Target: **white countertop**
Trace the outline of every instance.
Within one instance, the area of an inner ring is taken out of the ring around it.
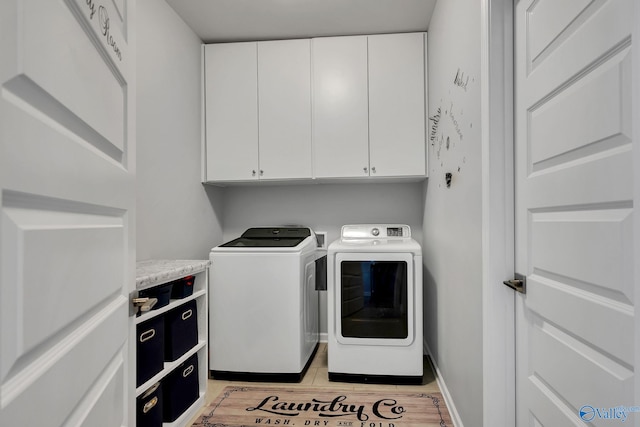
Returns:
[[[210,260],[146,260],[136,262],[136,289],[142,289],[164,283],[204,271],[210,264]]]

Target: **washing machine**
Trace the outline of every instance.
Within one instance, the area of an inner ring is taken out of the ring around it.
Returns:
[[[240,237],[212,249],[210,253],[209,312],[209,364],[212,376],[217,379],[234,380],[294,382],[301,380],[318,346],[318,292],[316,288],[316,263],[325,255],[318,247],[316,236],[309,227],[254,227],[246,230]]]
[[[421,384],[423,379],[423,337],[422,260],[421,247],[412,237],[409,225],[391,224],[343,225],[340,238],[329,245],[327,257],[328,272],[327,283],[328,330],[328,369],[329,381],[364,382],[400,384]]]

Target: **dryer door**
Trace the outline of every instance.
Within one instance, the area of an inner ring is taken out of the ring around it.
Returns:
[[[400,346],[409,346],[414,342],[415,310],[415,286],[413,262],[413,255],[408,253],[337,253],[336,258],[335,273],[335,320],[337,340],[343,344]]]

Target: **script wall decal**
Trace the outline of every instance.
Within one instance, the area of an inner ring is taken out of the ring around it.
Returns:
[[[465,108],[473,98],[477,89],[475,77],[468,75],[462,68],[458,67],[447,89],[446,97],[442,97],[433,110],[433,114],[429,117],[429,141],[435,158],[430,161],[432,176],[440,176],[443,171],[450,177],[461,172],[466,162],[466,155],[470,144],[476,144],[477,132],[473,132],[473,123],[471,117],[465,115]],[[470,133],[471,138],[466,138],[466,133]],[[450,184],[445,186],[449,188]]]

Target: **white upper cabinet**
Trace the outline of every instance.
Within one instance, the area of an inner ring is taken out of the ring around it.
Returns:
[[[369,155],[371,176],[424,176],[426,171],[425,158],[426,145],[425,136],[425,82],[424,59],[424,35],[420,33],[378,35],[368,36],[369,120]]]
[[[204,49],[205,121],[205,182],[238,182],[256,180],[274,180],[384,177],[426,177],[426,108],[425,34],[420,33],[362,36],[328,37],[310,39],[216,44],[206,45]]]
[[[337,37],[313,39],[314,169],[317,178],[383,177],[426,176],[424,33],[409,33],[371,36]]]
[[[258,111],[257,70],[257,45],[254,41],[247,43],[213,44],[205,46],[205,99],[206,181],[243,180],[257,179],[259,170],[258,155]]]
[[[295,179],[312,177],[311,142],[311,62],[310,39],[298,40],[258,42],[259,163],[261,179]]]
[[[317,178],[352,177],[368,176],[369,165],[368,150],[368,100],[367,77],[367,36],[355,36],[353,37],[337,37],[317,38],[312,40],[313,70],[313,95],[314,173]]]
[[[215,44],[205,45],[205,121],[206,181],[218,182],[266,179],[293,179],[312,178],[311,142],[311,62],[310,39],[279,41]]]

